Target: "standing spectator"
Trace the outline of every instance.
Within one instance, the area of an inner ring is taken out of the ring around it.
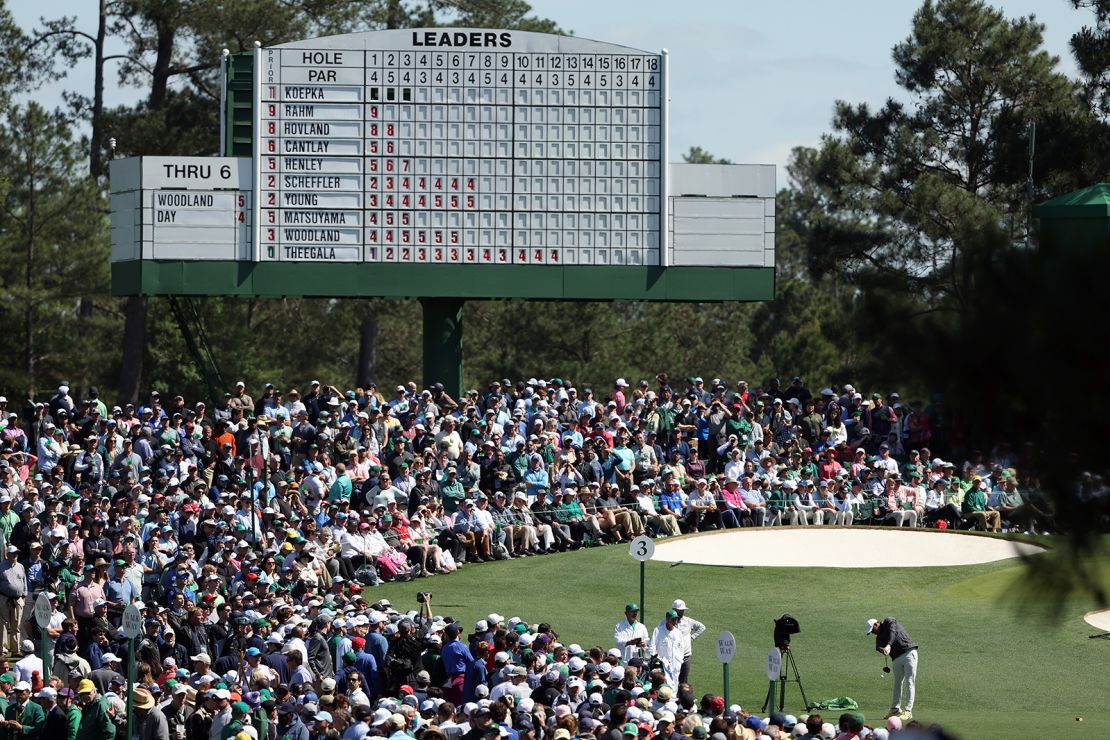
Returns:
[[[664,618],[653,632],[651,642],[652,653],[661,661],[669,685],[678,686],[683,661],[689,649],[689,636],[677,626],[681,616],[676,611],[672,609],[667,611]]]
[[[31,700],[31,684],[26,681],[18,681],[13,687],[13,698],[4,711],[4,720],[1,724],[8,730],[8,737],[30,740],[39,740],[45,721],[45,714],[42,707]]]
[[[683,657],[682,667],[679,676],[679,684],[688,682],[689,673],[692,662],[692,643],[705,632],[706,626],[701,622],[686,615],[687,605],[683,599],[675,599],[672,603],[671,608],[678,616],[678,628],[686,634],[686,651]]]
[[[0,566],[0,645],[6,646],[9,655],[19,655],[20,649],[21,622],[26,598],[30,592],[25,568],[18,560],[19,548],[9,544],[5,551],[6,558]]]

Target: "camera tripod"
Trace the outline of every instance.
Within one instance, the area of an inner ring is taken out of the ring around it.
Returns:
[[[808,712],[812,705],[808,702],[797,666],[789,646],[780,648],[782,655],[779,678],[770,680],[767,696],[761,708],[761,713],[766,712],[769,706],[773,710],[777,684],[779,697],[778,704],[778,711],[784,711],[786,688],[788,682],[796,682],[803,701],[804,709]],[[789,677],[791,669],[793,670],[793,678]]]

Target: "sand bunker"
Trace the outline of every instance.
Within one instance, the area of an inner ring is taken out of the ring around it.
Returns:
[[[1098,629],[1106,631],[1110,631],[1110,609],[1090,612],[1083,617],[1087,623]]]
[[[657,543],[654,559],[669,562],[681,561],[694,564],[763,567],[816,567],[871,568],[951,566],[986,563],[1044,551],[1043,547],[1004,539],[930,530],[796,527],[792,528],[775,527],[720,531],[697,536],[668,540]]]

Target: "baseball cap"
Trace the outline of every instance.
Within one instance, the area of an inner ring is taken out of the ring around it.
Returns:
[[[867,632],[864,634],[871,634],[872,630],[873,630],[874,626],[880,623],[878,619],[872,618],[867,620]]]

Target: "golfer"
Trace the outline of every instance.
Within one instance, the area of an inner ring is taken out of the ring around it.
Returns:
[[[891,709],[886,716],[897,716],[903,721],[911,720],[915,697],[915,687],[918,657],[918,646],[913,639],[895,619],[889,617],[881,621],[874,618],[867,620],[867,635],[876,634],[876,650],[892,658],[893,664],[893,696]]]

